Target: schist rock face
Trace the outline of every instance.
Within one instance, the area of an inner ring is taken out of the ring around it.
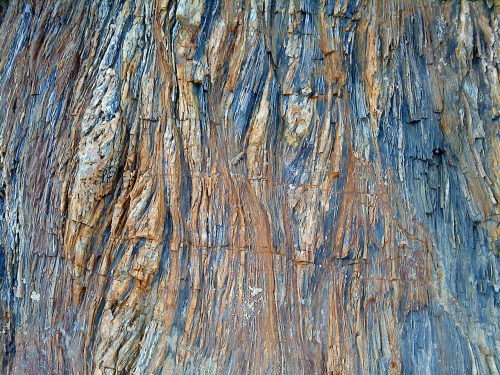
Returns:
[[[403,374],[425,375],[500,374],[500,350],[500,224],[500,1],[354,0],[3,0],[0,5],[0,374],[146,374],[328,375]]]

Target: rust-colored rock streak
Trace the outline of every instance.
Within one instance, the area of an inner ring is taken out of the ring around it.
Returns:
[[[387,0],[172,0],[0,1],[0,251],[0,353],[2,374],[329,374],[478,374],[499,374],[500,154],[500,1]]]

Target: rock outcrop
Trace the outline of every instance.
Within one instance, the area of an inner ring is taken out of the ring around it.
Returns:
[[[500,3],[496,0],[475,1],[381,0],[227,0],[13,1],[0,5],[0,213],[0,352],[2,374],[448,374],[499,374],[500,140]]]

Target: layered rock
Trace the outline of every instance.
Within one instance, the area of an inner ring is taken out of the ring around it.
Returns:
[[[499,1],[320,0],[234,1],[213,0],[37,1],[11,1],[0,8],[0,104],[0,338],[3,374],[499,374],[499,346],[500,166]]]

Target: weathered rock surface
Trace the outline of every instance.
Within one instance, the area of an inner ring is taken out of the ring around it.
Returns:
[[[499,288],[500,224],[500,174],[499,1],[335,0],[235,0],[35,1],[11,1],[0,8],[0,281],[0,352],[3,374],[498,374],[500,370]]]

